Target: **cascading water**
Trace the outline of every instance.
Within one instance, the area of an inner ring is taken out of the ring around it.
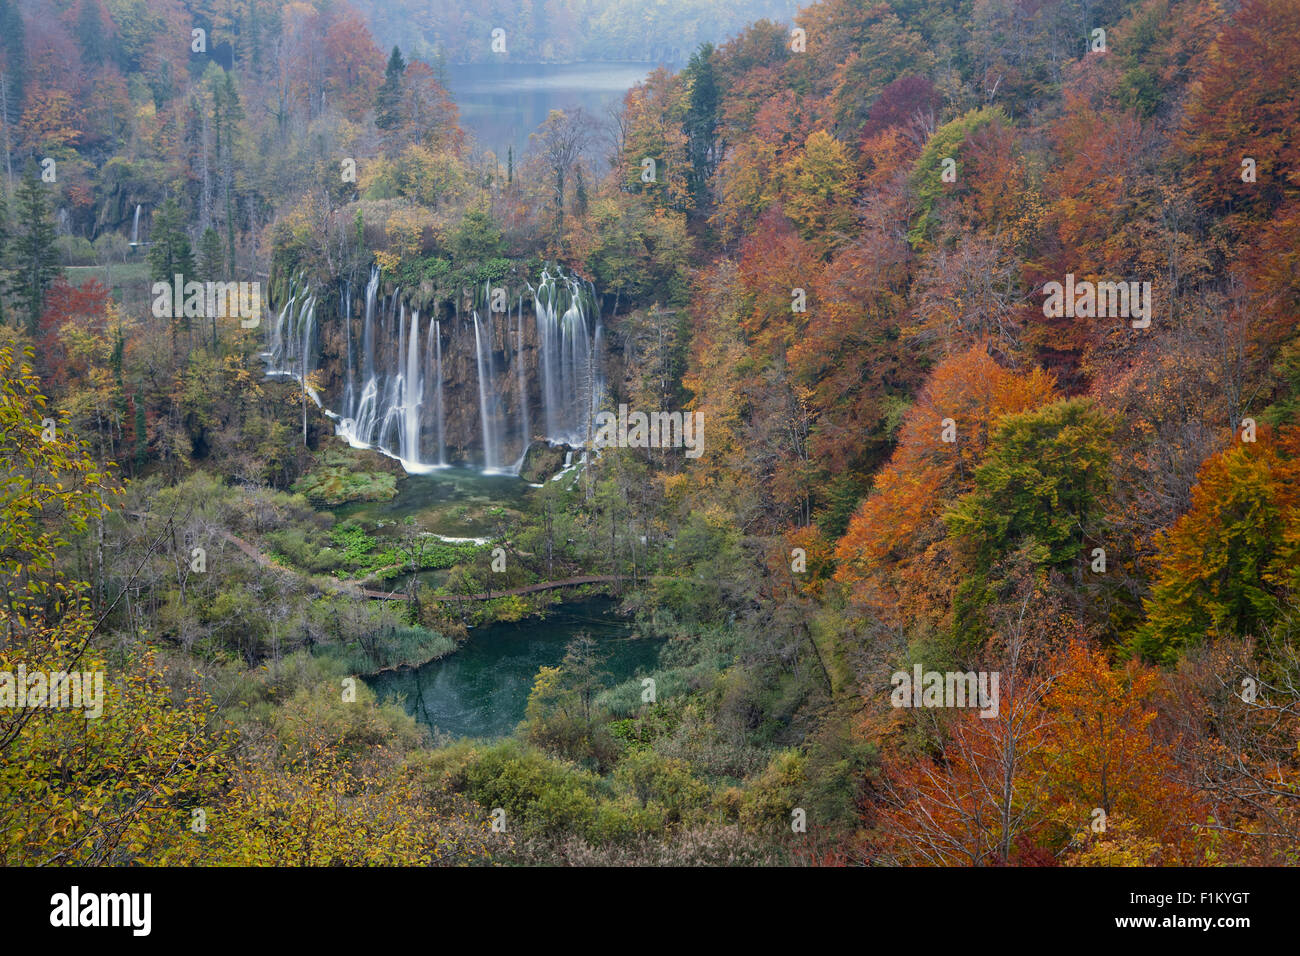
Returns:
[[[517,309],[493,312],[493,289],[483,288],[468,316],[435,313],[422,320],[398,291],[381,295],[379,267],[373,267],[354,322],[352,286],[344,282],[338,298],[341,314],[337,327],[315,322],[316,297],[297,276],[271,330],[266,356],[269,373],[308,381],[321,364],[322,346],[332,357],[321,374],[334,367],[340,372],[323,390],[336,433],[355,447],[372,447],[400,460],[407,472],[428,472],[455,462],[474,465],[488,472],[518,474],[529,446],[535,439],[571,445],[583,445],[604,390],[601,361],[603,331],[590,285],[558,271],[545,270],[536,288],[531,288],[535,318],[526,322],[523,293],[517,297]]]
[[[500,448],[497,441],[496,426],[497,413],[492,368],[492,356],[486,337],[481,330],[481,320],[476,309],[473,316],[482,444],[485,471],[494,472],[500,470]]]
[[[319,343],[316,336],[315,312],[316,298],[304,289],[301,293],[293,292],[278,314],[267,350],[263,355],[268,364],[268,375],[296,378],[318,407],[323,405],[319,395],[310,383],[310,376],[316,369],[319,356]]]
[[[441,336],[441,322],[434,320],[434,332],[431,339],[435,354],[435,369],[434,378],[435,382],[437,435],[439,452],[438,461],[438,466],[443,467],[447,466],[446,455],[445,417]]]
[[[343,312],[347,344],[346,353],[346,372],[344,398],[344,407],[350,407],[354,402],[353,387],[354,372],[353,367],[353,361],[351,303],[351,297],[352,289],[350,280],[345,280],[343,296]]]
[[[344,389],[343,415],[336,425],[336,432],[354,447],[364,448],[373,446],[378,406],[378,382],[375,374],[374,353],[374,333],[375,311],[379,281],[379,270],[374,268],[365,290],[363,327],[361,345],[362,369],[360,381],[356,383],[351,360],[348,367],[348,377]],[[349,357],[353,352],[350,313],[346,318]],[[350,299],[345,306],[350,310]]]
[[[595,316],[594,329],[589,324],[589,313],[595,297],[573,279],[554,275],[545,269],[538,287],[533,291],[542,380],[542,406],[547,438],[552,441],[575,445],[586,442],[588,425],[597,410],[603,388],[599,357],[601,330],[599,316]]]
[[[423,398],[423,379],[420,367],[419,334],[419,312],[414,310],[411,317],[411,330],[407,353],[406,375],[403,380],[403,439],[401,453],[402,459],[420,463],[420,409]]]
[[[528,391],[523,360],[515,363],[516,369],[517,399],[521,415],[520,439],[525,451],[531,438],[531,430],[529,410]],[[521,357],[524,353],[524,335],[523,300],[521,295],[518,302],[518,312],[516,332],[516,355]]]

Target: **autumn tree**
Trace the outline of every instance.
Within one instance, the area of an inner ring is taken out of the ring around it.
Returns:
[[[778,169],[783,208],[805,239],[816,240],[823,248],[833,248],[848,238],[854,220],[852,202],[855,194],[853,168],[844,146],[828,133],[819,130],[810,135],[801,149]]]
[[[1189,87],[1191,96],[1179,139],[1190,160],[1186,173],[1196,185],[1198,198],[1206,207],[1226,213],[1231,221],[1262,221],[1295,188],[1300,166],[1300,96],[1289,79],[1300,71],[1300,9],[1288,0],[1244,0],[1220,30],[1202,63],[1197,82]],[[1247,158],[1256,164],[1252,178],[1244,175]]]
[[[1162,663],[1171,663],[1187,648],[1209,639],[1260,635],[1279,621],[1288,607],[1282,598],[1295,595],[1297,547],[1300,543],[1300,474],[1294,453],[1294,435],[1280,441],[1265,433],[1257,443],[1241,443],[1209,459],[1200,471],[1189,511],[1158,539],[1158,572],[1145,605],[1147,620],[1134,634],[1130,646],[1144,657]]]
[[[587,633],[578,633],[566,646],[565,656],[558,667],[541,667],[527,701],[525,716],[527,737],[531,742],[555,751],[571,760],[608,760],[610,742],[607,731],[595,718],[595,698],[608,676],[601,668],[595,640]]]
[[[975,470],[982,460],[998,421],[1003,415],[1037,408],[1053,399],[1052,378],[1037,368],[1022,374],[1004,368],[978,346],[939,364],[903,418],[896,448],[890,462],[875,475],[873,492],[856,511],[836,549],[836,579],[848,586],[851,595],[891,620],[943,618],[960,573],[950,565],[953,560],[942,515],[973,485]]]
[[[580,160],[582,151],[590,134],[591,120],[584,111],[579,109],[566,113],[560,110],[551,110],[547,118],[535,133],[530,134],[530,148],[535,151],[545,171],[549,186],[547,190],[552,214],[550,234],[556,241],[563,234],[566,197],[573,169]]]
[[[327,59],[327,82],[333,99],[341,104],[344,114],[354,122],[362,121],[366,112],[375,104],[372,92],[380,83],[380,65],[383,61],[381,49],[375,44],[369,29],[358,11],[346,6],[331,15],[324,39]]]
[[[1043,786],[1042,754],[1054,719],[1042,704],[1055,673],[1050,663],[1035,665],[1027,612],[1030,602],[1041,596],[1030,592],[1003,619],[995,670],[999,678],[993,714],[972,709],[956,715],[941,728],[941,760],[934,761],[924,756],[912,762],[886,762],[883,806],[876,811],[874,834],[885,859],[906,865],[955,866],[988,866],[1038,862],[1034,846],[1043,827],[1047,808]]]
[[[1113,669],[1102,652],[1076,639],[1057,652],[1051,668],[1056,675],[1043,701],[1050,728],[1035,758],[1045,779],[1045,794],[1056,833],[1050,838],[1057,847],[1075,847],[1106,842],[1105,834],[1123,824],[1126,843],[1144,840],[1158,848],[1149,859],[1132,861],[1148,865],[1190,862],[1196,828],[1206,821],[1190,786],[1185,783],[1173,748],[1157,735],[1155,699],[1160,686],[1159,672],[1132,662]]]
[[[106,675],[108,660],[91,643],[105,616],[92,617],[88,583],[64,574],[63,560],[74,537],[102,541],[102,517],[111,498],[108,477],[69,433],[67,416],[49,410],[28,361],[0,347],[0,433],[14,476],[0,495],[0,574],[7,598],[0,610],[0,672],[78,673],[99,682],[86,691],[83,710],[36,706],[33,701],[0,709],[0,859],[11,865],[110,864],[151,857],[159,861],[187,830],[189,800],[202,805],[214,782],[211,770],[222,741],[208,732],[211,705],[199,695],[176,705],[149,654],[127,654],[125,668]],[[97,566],[91,566],[93,580],[103,582],[102,544]]]
[[[0,860],[9,865],[67,865],[98,866],[173,859],[187,841],[200,839],[191,830],[193,808],[216,808],[219,761],[229,746],[227,735],[208,731],[213,707],[204,695],[187,696],[178,707],[173,701],[161,669],[147,656],[131,661],[126,669],[104,677],[108,661],[94,650],[77,655],[74,668],[87,677],[96,673],[105,683],[100,714],[90,718],[80,710],[22,708],[17,715],[25,719],[15,735],[10,717],[0,724],[0,795]],[[47,647],[79,645],[91,623],[76,617],[32,636]],[[21,647],[0,650],[0,667],[11,673],[21,660],[33,672],[34,663]]]
[[[437,80],[432,69],[425,63],[416,61],[407,65],[401,76],[402,93],[398,113],[401,127],[409,131],[407,135],[411,141],[456,154],[462,146],[463,136],[458,126],[458,111],[447,91]]]
[[[688,121],[689,109],[689,91],[685,88],[683,78],[660,69],[651,73],[644,82],[630,89],[625,97],[621,121],[623,129],[622,152],[619,158],[622,189],[641,195],[656,208],[685,212],[692,206],[691,179],[694,169],[690,162]]]
[[[1252,639],[1221,637],[1214,642],[1186,648],[1176,668],[1169,672],[1162,716],[1170,734],[1177,734],[1186,777],[1196,781],[1209,813],[1203,827],[1208,846],[1205,856],[1238,864],[1286,864],[1300,849],[1300,757],[1295,746],[1300,729],[1300,647],[1279,628]]]
[[[917,196],[919,213],[908,234],[909,241],[916,247],[932,240],[937,228],[939,210],[945,201],[965,193],[971,188],[970,178],[961,175],[965,144],[970,136],[989,124],[1006,123],[1007,117],[1000,108],[985,108],[971,111],[941,126],[926,143],[915,165],[912,176],[912,184]],[[956,180],[949,178],[955,170]]]
[[[1098,537],[1102,500],[1110,484],[1111,445],[1109,441],[1113,426],[1105,414],[1088,399],[1067,399],[1043,407],[1002,417],[994,428],[984,460],[974,471],[974,487],[943,516],[966,571],[956,600],[957,626],[979,631],[971,615],[993,598],[990,592],[1000,589],[998,565],[1015,551],[1023,552],[1038,569],[1073,569],[1075,578],[1080,577],[1079,557],[1087,539]]]

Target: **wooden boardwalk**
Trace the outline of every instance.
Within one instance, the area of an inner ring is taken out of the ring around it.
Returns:
[[[577,586],[596,583],[612,583],[621,580],[615,575],[593,575],[567,578],[567,579],[543,582],[525,587],[463,595],[426,595],[421,599],[441,602],[465,600],[487,600],[501,597],[526,594],[570,586]],[[361,589],[361,593],[367,598],[385,600],[406,600],[406,594],[398,592],[383,592],[367,589]]]

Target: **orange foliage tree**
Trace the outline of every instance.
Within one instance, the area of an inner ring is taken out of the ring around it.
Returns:
[[[1002,367],[978,345],[941,363],[903,419],[897,448],[890,461],[876,476],[873,494],[860,507],[836,547],[837,579],[847,587],[851,596],[891,621],[919,618],[935,621],[943,614],[955,583],[942,515],[972,485],[974,469],[982,459],[993,424],[1004,414],[1032,409],[1053,401],[1052,378],[1038,368],[1022,374]],[[956,431],[956,442],[943,442],[944,420],[951,419]]]

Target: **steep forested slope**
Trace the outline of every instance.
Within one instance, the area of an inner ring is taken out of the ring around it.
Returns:
[[[684,70],[651,72],[611,121],[555,111],[522,157],[492,155],[465,138],[434,63],[375,44],[361,12],[342,3],[0,2],[0,114],[5,152],[0,414],[11,481],[1,498],[4,664],[105,670],[113,717],[100,723],[22,706],[0,715],[0,860],[7,862],[848,862],[935,864],[1291,864],[1300,843],[1297,784],[1300,395],[1300,10],[1292,0],[828,0],[695,51]],[[605,406],[698,413],[705,441],[698,459],[669,448],[605,448],[570,482],[547,482],[517,508],[484,509],[510,570],[497,575],[487,547],[426,551],[412,522],[378,536],[303,497],[313,489],[383,498],[393,465],[344,450],[308,393],[337,381],[368,276],[390,306],[459,321],[498,283],[515,295],[555,263],[589,283],[608,338]],[[582,575],[608,577],[639,629],[667,638],[649,698],[638,681],[605,688],[588,644],[539,674],[513,740],[435,745],[399,708],[377,706],[356,675],[449,650],[470,624],[545,610],[515,595],[472,608],[431,600]],[[158,315],[148,289],[178,272],[204,280],[260,281],[277,311],[305,286],[320,294],[320,367],[268,379],[264,334],[227,316]],[[364,575],[383,575],[405,599],[378,608],[349,589]],[[273,556],[284,572],[244,560],[231,536]],[[194,839],[193,810],[213,811],[210,838]],[[953,677],[987,693],[953,705]],[[515,822],[507,837],[489,827],[493,809]],[[193,547],[221,557],[197,571]]]

